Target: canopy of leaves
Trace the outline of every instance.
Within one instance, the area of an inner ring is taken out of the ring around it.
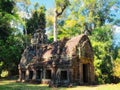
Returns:
[[[45,8],[46,7],[42,6],[38,8],[33,11],[32,14],[31,18],[26,20],[26,26],[27,34],[32,34],[36,31],[35,30],[39,28],[40,29],[45,30],[46,25],[45,12]]]
[[[21,56],[23,49],[23,44],[22,35],[20,34],[16,34],[18,35],[12,35],[7,38],[7,39],[5,43],[3,40],[0,40],[0,63],[4,63],[0,66],[1,71],[0,69],[0,75],[2,70],[6,70],[10,73],[7,74],[12,75],[16,75],[18,73],[17,70],[17,66],[21,57]]]
[[[90,37],[94,51],[95,59],[94,63],[95,67],[95,71],[97,79],[99,83],[109,83],[111,82],[112,70],[113,65],[112,64],[113,60],[112,56],[113,58],[113,52],[114,52],[112,48],[112,35],[111,26],[106,25],[95,29],[94,30],[92,33],[92,37],[91,35]]]
[[[55,0],[56,8],[57,12],[62,12],[62,10],[66,8],[70,3],[69,4],[69,0]]]
[[[117,53],[116,58],[113,63],[113,67],[114,65],[113,70],[113,76],[116,77],[114,81],[115,82],[120,82],[120,78],[119,80],[120,76],[120,48],[116,48],[117,52],[116,55]]]
[[[12,29],[10,23],[13,19],[14,17],[14,10],[15,2],[14,4],[13,0],[0,0],[0,18],[1,16],[0,21],[0,39],[4,39],[4,40],[12,33]]]
[[[0,73],[2,76],[1,71],[5,71],[10,73],[7,74],[16,74],[17,72],[17,65],[19,61],[21,54],[21,53],[23,46],[23,41],[21,37],[22,36],[21,34],[16,32],[18,29],[16,29],[16,28],[12,26],[12,22],[16,21],[18,17],[17,16],[15,10],[15,4],[14,0],[0,0]]]
[[[92,30],[96,28],[97,27],[99,27],[105,25],[106,21],[109,22],[110,22],[114,19],[110,16],[110,9],[111,11],[110,7],[111,9],[115,4],[115,2],[116,0],[89,0],[90,1],[86,0],[70,0],[70,3],[69,8],[67,12],[69,14],[65,14],[67,15],[67,18],[65,18],[64,24],[60,30],[60,31],[64,33],[62,34],[66,33],[67,33],[67,36],[74,36],[78,34],[88,32],[86,33],[91,34]],[[68,32],[73,32],[72,34]],[[59,33],[61,34],[63,33]]]

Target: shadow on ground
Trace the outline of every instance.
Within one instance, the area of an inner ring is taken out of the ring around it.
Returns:
[[[47,86],[49,85],[37,84],[33,84],[23,83],[19,83],[14,80],[2,80],[4,81],[0,81],[0,90],[69,90],[67,89],[72,90],[72,89],[77,87],[78,86],[74,86],[70,88],[66,87],[65,87],[51,88]],[[86,86],[87,87],[97,87],[95,86]],[[81,86],[81,87],[85,87],[85,86]]]
[[[23,83],[19,83],[14,80],[0,80],[0,90],[120,90],[120,83],[116,84],[111,84],[97,85],[93,85],[89,86],[91,85],[76,86],[71,87],[67,88],[69,87],[65,87],[51,88],[47,86],[49,85],[37,84],[33,84]]]
[[[14,81],[13,82],[11,81],[0,81],[0,90],[53,90],[53,88],[49,88],[47,85],[33,84],[19,83],[18,83]]]

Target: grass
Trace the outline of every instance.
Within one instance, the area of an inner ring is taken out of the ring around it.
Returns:
[[[107,84],[101,85],[87,86],[78,86],[70,88],[64,87],[54,88],[50,88],[46,85],[42,84],[34,84],[20,83],[16,83],[15,80],[1,80],[0,83],[0,90],[120,90],[120,83],[118,84]]]

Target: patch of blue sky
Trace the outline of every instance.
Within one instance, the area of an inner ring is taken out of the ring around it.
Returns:
[[[19,8],[18,7],[19,12],[23,14],[24,13],[28,13],[32,10],[34,9],[34,4],[37,3],[41,6],[44,5],[46,9],[50,8],[54,8],[55,4],[54,0],[30,0],[31,3],[27,8],[24,3],[21,2],[17,3],[17,5]]]
[[[119,46],[120,48],[120,27],[115,25],[113,27],[114,32],[113,30],[113,42],[114,46]]]
[[[16,4],[18,7],[19,12],[17,13],[23,18],[30,18],[31,16],[31,14],[29,13],[33,8],[34,10],[34,4],[37,3],[41,6],[44,5],[46,9],[50,8],[54,8],[55,4],[54,0],[30,0],[31,3],[30,6],[26,7],[24,3],[20,2]],[[20,25],[19,27],[21,31],[22,33],[23,31],[23,27]]]
[[[31,7],[32,9],[35,3],[39,3],[39,5],[43,5],[47,8],[46,9],[50,8],[54,8],[55,4],[54,5],[54,0],[30,0],[31,2]]]

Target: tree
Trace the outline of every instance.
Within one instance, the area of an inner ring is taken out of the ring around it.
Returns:
[[[120,79],[120,59],[115,61],[114,62],[113,74],[114,76]]]
[[[90,1],[84,0],[70,0],[71,5],[69,6],[69,10],[67,11],[69,11],[67,15],[68,17],[65,21],[63,29],[64,29],[64,30],[60,30],[64,33],[65,30],[65,33],[67,32],[67,35],[72,37],[73,36],[74,36],[78,34],[85,33],[91,34],[93,30],[97,27],[103,26],[103,25],[107,22],[105,21],[110,22],[114,19],[111,17],[110,10],[111,12],[110,8],[111,8],[116,4],[115,2],[116,0],[89,0]]]
[[[33,34],[36,30],[36,29],[40,28],[39,29],[45,30],[46,25],[45,12],[45,8],[46,7],[42,6],[38,8],[36,6],[36,8],[32,13],[32,14],[31,18],[26,20],[26,29],[28,34]]]
[[[116,83],[120,82],[120,47],[115,47],[116,52],[115,53],[114,58],[115,56],[113,63],[113,74],[112,72],[113,78],[113,82]]]
[[[17,73],[17,67],[21,54],[22,48],[23,50],[23,42],[21,37],[22,37],[21,33],[19,33],[17,28],[15,26],[17,25],[13,26],[13,23],[18,21],[18,15],[16,14],[15,3],[13,0],[0,0],[0,18],[1,16],[0,21],[0,77],[2,76],[6,76],[5,74],[13,75]]]
[[[27,35],[26,24],[26,18],[27,20],[30,16],[30,9],[29,8],[31,4],[30,0],[15,0],[16,4],[20,4],[18,5],[17,6],[17,12],[19,15],[20,19],[19,22],[20,20],[19,24],[21,24],[17,27],[22,27],[23,28],[24,38],[24,45],[26,48],[28,44],[29,36]]]
[[[8,38],[9,36],[12,32],[13,29],[12,28],[10,23],[14,18],[14,13],[15,15],[14,10],[14,8],[15,4],[13,0],[1,0],[0,3],[0,18],[1,16],[0,21],[0,39],[6,40],[7,36]],[[8,6],[9,4],[9,8]]]
[[[106,25],[99,27],[95,29],[94,30],[92,33],[93,36],[90,37],[92,44],[93,47],[95,60],[94,59],[95,70],[96,78],[99,84],[100,83],[108,83],[112,82],[112,76],[113,60],[114,50],[112,44],[112,33],[111,26],[109,25]]]
[[[56,7],[54,13],[54,29],[53,33],[54,37],[54,42],[57,41],[57,17],[59,17],[64,11],[69,4],[69,0],[55,0]]]
[[[6,40],[6,42],[5,42],[2,40],[0,40],[0,47],[1,45],[0,49],[1,53],[0,51],[0,63],[2,63],[1,67],[0,65],[1,69],[0,73],[2,76],[3,78],[4,76],[5,75],[2,75],[6,70],[8,73],[9,74],[5,76],[8,76],[15,75],[19,72],[17,72],[17,67],[19,63],[19,59],[20,60],[23,49],[23,42],[22,37],[23,37],[21,33],[17,33],[16,35],[10,35]]]

